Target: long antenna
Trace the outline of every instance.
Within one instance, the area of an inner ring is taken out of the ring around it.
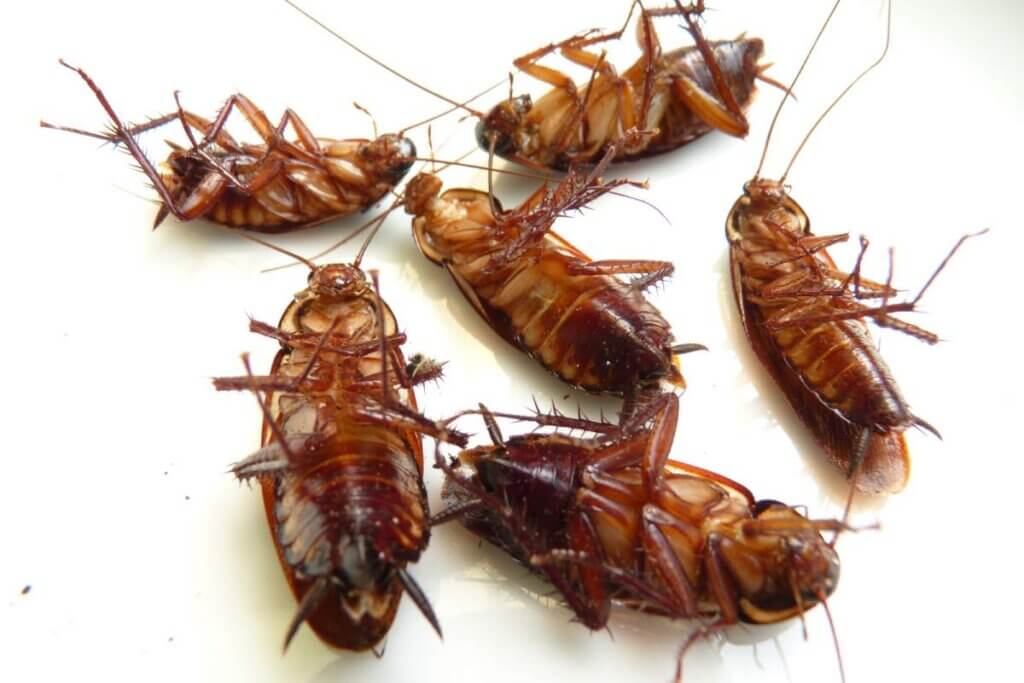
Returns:
[[[807,64],[825,30],[839,6],[841,0],[836,1],[821,28],[816,36],[801,65],[785,93],[775,113],[769,128],[765,141],[760,161],[754,175],[754,179],[759,177],[765,161],[768,148],[773,132],[784,105],[793,92],[793,89]]]
[[[270,242],[254,236],[243,231],[231,231],[239,236],[264,246],[278,252],[288,256],[305,265],[312,271],[316,270],[316,265],[311,261],[298,254],[281,247]]]
[[[291,0],[284,1],[314,23],[372,62],[406,82],[427,93],[458,108],[463,108],[479,118],[484,118],[483,114],[469,107],[424,86],[384,63],[350,41],[299,6]]]
[[[797,157],[804,147],[813,133],[824,119],[847,93],[865,76],[880,64],[884,59],[890,47],[892,18],[892,1],[888,0],[886,38],[884,48],[880,56],[854,79],[833,101],[817,120],[808,132],[794,154],[779,182],[783,182],[788,175]]]

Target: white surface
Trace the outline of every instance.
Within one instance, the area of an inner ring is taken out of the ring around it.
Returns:
[[[4,335],[5,490],[0,501],[6,547],[0,565],[0,677],[5,680],[302,681],[668,681],[677,647],[692,625],[620,611],[607,634],[591,634],[534,595],[546,586],[456,526],[439,530],[415,571],[446,629],[441,644],[409,603],[400,610],[383,657],[330,652],[304,629],[283,658],[279,646],[294,605],[274,555],[258,494],[234,483],[224,468],[257,446],[259,417],[251,396],[214,393],[208,377],[239,372],[238,353],[251,349],[257,367],[266,367],[276,345],[246,332],[246,313],[273,322],[306,278],[300,268],[260,275],[282,258],[202,221],[148,230],[156,207],[132,195],[148,192],[125,156],[81,138],[37,128],[38,118],[96,129],[105,123],[99,106],[77,77],[55,64],[59,56],[87,69],[130,121],[169,110],[175,88],[191,110],[211,113],[231,91],[245,91],[274,118],[291,105],[320,136],[369,136],[369,122],[350,105],[353,98],[374,112],[382,130],[396,129],[444,107],[358,57],[279,2],[40,2],[4,11],[3,56]],[[949,340],[932,348],[885,331],[877,336],[909,401],[946,439],[909,434],[915,469],[906,492],[858,510],[854,522],[884,527],[842,538],[843,576],[832,603],[850,681],[1008,679],[1020,676],[1013,619],[1019,614],[1017,506],[1021,471],[1017,271],[1022,245],[1019,213],[1022,8],[1014,1],[939,3],[903,0],[897,3],[892,52],[826,122],[789,178],[819,234],[848,231],[874,240],[867,272],[884,278],[886,246],[895,247],[897,284],[915,292],[960,234],[991,226],[990,235],[968,243],[929,293],[918,321]],[[760,496],[806,505],[818,518],[840,515],[842,494],[834,476],[746,346],[730,299],[723,221],[753,169],[779,92],[768,89],[750,109],[751,135],[745,142],[714,134],[683,150],[614,170],[652,182],[642,198],[663,210],[671,225],[639,203],[609,196],[558,230],[595,258],[670,258],[679,272],[655,297],[681,342],[703,341],[712,351],[684,358],[688,390],[673,456],[736,477]],[[311,10],[389,63],[452,96],[463,97],[502,77],[518,54],[592,26],[618,27],[627,3],[617,0],[568,9],[555,2],[308,3]],[[416,252],[405,215],[395,215],[372,248],[366,265],[380,269],[383,291],[416,350],[449,362],[445,383],[421,391],[421,405],[438,417],[479,401],[511,411],[569,394],[568,407],[580,399],[486,329],[444,274]],[[818,608],[808,615],[809,643],[795,621],[776,628],[740,628],[694,649],[687,660],[687,681],[838,681],[825,615]],[[768,174],[779,173],[809,122],[879,49],[883,33],[880,1],[843,6],[786,113],[769,156]],[[720,2],[705,26],[708,36],[761,35],[778,79],[788,80],[827,10],[824,2]],[[304,254],[313,253],[359,222],[352,219],[277,240]],[[472,123],[438,125],[439,157],[454,158],[472,145]],[[498,192],[507,204],[523,199],[531,183],[499,179]],[[658,24],[666,48],[685,42],[684,32],[665,20]],[[446,184],[486,187],[483,174],[450,172]],[[631,38],[612,54],[625,65],[638,55]],[[152,158],[165,155],[160,134],[145,139]],[[518,76],[515,89],[541,93],[543,86]],[[440,477],[428,470],[428,487],[436,507]],[[851,246],[832,253],[847,266],[856,254]]]

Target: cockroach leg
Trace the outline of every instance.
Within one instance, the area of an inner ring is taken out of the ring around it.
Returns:
[[[642,475],[645,489],[649,497],[653,495],[659,484],[663,475],[664,467],[669,455],[675,434],[679,411],[678,397],[674,394],[669,393],[665,395],[663,408],[659,409],[650,428],[649,440],[643,455],[642,468]]]
[[[676,524],[676,520],[656,506],[646,505],[642,513],[642,526],[643,530],[642,541],[647,561],[661,579],[676,604],[679,613],[694,615],[699,614],[699,606],[697,590],[687,576],[679,560],[661,529],[661,525],[672,526]]]
[[[247,481],[254,478],[269,477],[278,478],[294,468],[302,467],[319,457],[319,452],[329,435],[319,432],[288,434],[283,441],[275,441],[259,449],[231,466],[229,471],[241,481]]]
[[[737,136],[745,136],[749,129],[749,125],[739,104],[736,100],[715,57],[711,47],[693,17],[694,14],[701,15],[704,10],[704,2],[701,0],[685,8],[679,0],[675,0],[677,10],[682,15],[693,38],[708,67],[715,85],[716,94],[720,97],[725,106],[723,111],[717,100],[711,99],[709,103],[714,116],[704,119],[708,124]],[[704,118],[702,111],[708,111],[705,107],[698,105],[694,107],[695,113]]]
[[[426,357],[421,354],[414,354],[407,365],[406,372],[410,385],[415,386],[443,378],[445,362],[440,362],[430,358]]]
[[[40,126],[44,128],[59,130],[102,140],[116,145],[121,143],[121,137],[116,133],[99,133],[73,127],[56,125],[40,120]],[[144,132],[160,127],[178,119],[180,114],[174,112],[153,118],[141,124],[137,124],[125,129],[124,133],[133,137]]]
[[[495,446],[503,447],[504,439],[497,423],[492,415],[483,403],[479,403],[480,414],[484,421],[490,438]]]
[[[594,558],[598,564],[581,564],[577,566],[580,582],[580,591],[588,608],[584,614],[576,613],[580,620],[591,628],[597,628],[608,623],[611,605],[611,598],[608,592],[603,568],[606,564],[594,524],[585,511],[581,510],[574,514],[570,515],[567,535],[569,546],[584,555]]]
[[[739,619],[739,614],[737,609],[738,597],[725,567],[725,563],[720,546],[723,541],[723,537],[716,533],[711,533],[707,540],[707,549],[704,562],[707,574],[707,579],[710,590],[715,599],[717,604],[721,606],[721,617],[720,621],[724,624],[736,624]]]
[[[735,624],[735,622],[729,622],[724,617],[707,624],[703,624],[692,631],[680,648],[677,658],[677,663],[674,680],[675,683],[682,683],[683,677],[683,668],[685,656],[691,647],[700,639],[709,638],[715,634]]]
[[[600,260],[602,261],[576,262],[570,265],[567,270],[572,275],[608,275],[635,274],[643,277],[631,284],[636,287],[643,289],[671,275],[674,270],[674,266],[671,262],[663,261],[633,260]],[[638,285],[638,281],[644,284]]]
[[[346,404],[343,409],[356,421],[368,424],[376,424],[396,429],[407,429],[429,436],[435,440],[465,446],[468,441],[468,436],[460,431],[448,428],[445,424],[429,420],[416,411],[395,402],[381,404],[379,399],[356,392],[345,392]]]
[[[451,521],[462,518],[465,514],[486,509],[486,506],[480,501],[474,498],[455,504],[449,506],[432,516],[430,522],[431,527],[439,526]]]
[[[188,220],[188,216],[177,207],[171,192],[152,163],[146,156],[132,136],[125,127],[102,91],[87,73],[80,68],[71,65],[63,60],[58,60],[61,65],[77,73],[92,91],[110,118],[114,134],[124,144],[136,161],[143,172],[149,179],[160,196],[167,210],[172,213],[180,220]]]

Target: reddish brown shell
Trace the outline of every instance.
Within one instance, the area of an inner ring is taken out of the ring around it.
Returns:
[[[592,260],[549,229],[553,216],[531,225],[530,210],[550,192],[543,188],[517,210],[494,216],[487,193],[464,189],[451,189],[438,196],[440,181],[428,174],[421,174],[409,182],[409,212],[415,214],[412,231],[423,254],[447,270],[476,311],[503,339],[537,359],[542,365],[568,383],[589,391],[625,394],[638,387],[664,380],[682,388],[684,382],[673,355],[671,328],[659,311],[644,298],[641,290],[612,275],[585,272]],[[513,257],[502,251],[531,229],[543,235]]]
[[[597,163],[610,144],[620,139],[625,132],[619,81],[601,73],[589,84],[579,88],[578,98],[587,104],[581,116],[575,117],[576,95],[559,86],[551,90],[534,103],[525,95],[497,104],[478,125],[477,137],[482,149],[488,149],[494,138],[496,155],[525,165],[565,170],[571,163]],[[653,64],[654,79],[647,116],[635,126],[657,133],[617,151],[614,161],[625,161],[659,154],[676,149],[716,129],[708,122],[709,114],[697,115],[694,100],[688,102],[681,94],[680,87],[709,100],[716,91],[716,84],[700,50],[693,45],[658,55]],[[745,110],[753,100],[756,78],[760,73],[759,61],[763,53],[763,42],[757,38],[741,38],[734,40],[708,42],[709,47],[738,106]],[[621,79],[629,83],[633,107],[640,113],[647,65],[643,56],[621,74]]]
[[[499,546],[555,583],[581,622],[593,629],[604,628],[613,597],[629,606],[677,618],[716,616],[724,622],[773,623],[793,616],[831,594],[838,582],[838,557],[819,532],[837,523],[808,520],[793,508],[774,501],[757,502],[745,487],[721,475],[664,458],[674,436],[674,422],[667,429],[630,427],[595,438],[573,438],[559,434],[528,434],[462,452],[451,469],[443,492],[447,509],[464,509],[460,517],[467,528]],[[664,399],[666,420],[675,420],[675,396]]]
[[[394,188],[411,165],[415,150],[410,140],[387,134],[375,140],[356,139],[340,140],[320,138],[316,141],[319,149],[313,152],[303,152],[296,141],[285,149],[280,145],[268,154],[266,145],[244,145],[234,149],[210,150],[206,154],[221,166],[232,169],[236,177],[244,183],[257,182],[263,186],[252,192],[243,192],[218,173],[206,158],[189,149],[175,149],[165,163],[162,178],[183,212],[230,227],[266,233],[283,233],[317,225],[326,221],[367,210]]]
[[[910,461],[903,432],[917,422],[876,347],[866,322],[860,319],[822,320],[816,318],[854,311],[861,305],[849,290],[836,294],[846,274],[839,271],[825,249],[810,250],[799,241],[814,238],[807,215],[774,181],[752,181],[730,211],[725,228],[729,240],[733,288],[743,327],[754,351],[832,462],[846,475],[863,454],[856,480],[858,489],[872,493],[900,491],[909,477]],[[770,321],[788,315],[817,319],[809,324],[771,330]],[[864,288],[881,286],[864,281]]]

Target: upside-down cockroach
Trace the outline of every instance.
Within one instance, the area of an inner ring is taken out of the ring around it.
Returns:
[[[938,341],[936,334],[894,317],[894,313],[910,311],[967,236],[959,241],[913,301],[891,303],[898,292],[887,283],[872,282],[860,276],[860,265],[868,241],[861,239],[861,254],[850,274],[839,270],[825,248],[848,239],[846,234],[818,236],[811,233],[809,218],[787,192],[785,180],[799,152],[820,121],[854,85],[883,59],[886,51],[839,95],[810,131],[778,181],[760,177],[761,164],[728,215],[725,228],[729,243],[732,283],[741,321],[754,351],[833,463],[854,481],[856,489],[871,493],[896,492],[903,488],[909,475],[909,457],[903,431],[916,426],[938,434],[932,426],[912,413],[872,339],[866,321],[897,330],[932,344]],[[880,300],[875,305],[863,303],[868,299]]]
[[[679,147],[716,129],[743,138],[749,127],[743,112],[753,99],[756,79],[774,83],[762,73],[768,66],[758,64],[763,52],[763,41],[742,36],[734,40],[707,42],[693,17],[703,12],[703,0],[685,7],[677,0],[674,7],[641,10],[636,35],[643,56],[621,74],[601,55],[588,49],[603,42],[621,39],[640,0],[634,0],[622,29],[604,34],[589,31],[535,50],[514,60],[517,69],[555,87],[534,104],[529,95],[512,96],[495,106],[477,125],[478,144],[507,159],[534,167],[564,169],[573,163],[594,163],[602,157],[608,146],[633,127],[657,133],[619,147],[614,160],[625,160],[663,153]],[[653,17],[682,14],[696,45],[664,53],[652,22]],[[579,88],[568,75],[537,62],[556,51],[568,60],[591,70],[590,81]]]
[[[444,490],[445,509],[434,517],[435,524],[458,518],[469,530],[497,545],[551,582],[581,623],[594,630],[606,627],[612,601],[673,618],[703,620],[705,624],[690,637],[679,658],[697,637],[740,622],[767,624],[800,615],[833,593],[839,578],[839,558],[819,532],[845,528],[838,520],[810,520],[789,506],[772,500],[756,500],[745,487],[718,474],[668,459],[678,418],[678,397],[669,392],[641,405],[620,426],[551,414],[529,417],[544,425],[598,432],[594,438],[574,438],[558,433],[533,433],[504,439],[492,413],[480,406],[492,444],[466,450],[449,463],[437,451],[437,464],[447,475]]]
[[[425,257],[446,269],[472,306],[503,339],[532,356],[567,383],[585,390],[631,396],[652,388],[662,380],[679,388],[685,385],[674,355],[704,347],[697,345],[673,345],[670,326],[658,310],[643,297],[643,290],[673,273],[670,261],[615,260],[593,261],[551,230],[555,219],[625,184],[637,184],[625,179],[604,182],[599,176],[617,151],[613,143],[600,163],[589,173],[574,167],[554,188],[543,186],[515,210],[503,210],[488,192],[454,188],[441,193],[441,180],[434,174],[420,173],[407,183],[404,209],[413,216],[413,235]],[[627,284],[616,275],[633,274],[638,278]]]
[[[590,46],[621,38],[639,2],[634,0],[624,25],[619,31],[595,35],[590,31],[533,51],[513,61],[518,69],[556,87],[534,105],[529,95],[510,96],[485,114],[437,93],[382,62],[290,1],[286,2],[357,52],[409,84],[462,109],[478,119],[477,136],[480,145],[504,158],[536,168],[567,169],[571,163],[597,163],[614,142],[617,150],[614,160],[625,160],[668,152],[716,129],[742,138],[749,128],[743,111],[752,102],[756,80],[779,85],[763,74],[768,65],[759,65],[764,43],[759,39],[742,36],[732,41],[706,41],[694,17],[703,12],[703,0],[690,5],[641,10],[637,31],[643,56],[621,76],[603,55],[587,51]],[[682,14],[697,45],[663,53],[651,19]],[[554,51],[592,71],[588,85],[579,89],[567,75],[536,62]],[[636,127],[652,134],[630,138],[629,145],[619,142],[626,132]]]
[[[123,144],[151,182],[162,203],[154,222],[155,228],[170,214],[182,222],[202,218],[230,227],[268,233],[280,233],[315,226],[335,218],[366,210],[391,191],[411,167],[416,152],[412,141],[399,134],[383,134],[373,140],[316,138],[295,112],[288,108],[276,128],[247,96],[232,94],[213,122],[182,108],[179,101],[177,111],[130,128],[124,125],[98,86],[84,71],[61,61],[62,65],[78,73],[93,92],[111,120],[111,132],[97,133],[40,122],[43,127],[55,128]],[[145,155],[134,136],[176,120],[181,123],[192,146],[185,148],[169,142],[173,149],[160,172]],[[262,139],[262,144],[238,143],[223,127],[236,107]],[[288,142],[283,136],[289,123],[298,138]]]
[[[406,568],[418,559],[429,539],[429,517],[422,473],[421,434],[463,445],[466,437],[419,415],[412,385],[439,377],[439,366],[431,361],[420,362],[416,378],[410,378],[400,346],[405,340],[392,313],[356,263],[312,267],[308,285],[287,308],[278,327],[252,321],[251,330],[282,342],[269,376],[253,376],[245,359],[247,376],[214,379],[217,390],[253,390],[264,412],[263,447],[231,468],[240,481],[260,480],[265,510],[279,559],[299,606],[286,634],[285,647],[304,621],[327,645],[360,651],[374,646],[387,634],[404,590],[440,635],[440,626],[426,597]]]

